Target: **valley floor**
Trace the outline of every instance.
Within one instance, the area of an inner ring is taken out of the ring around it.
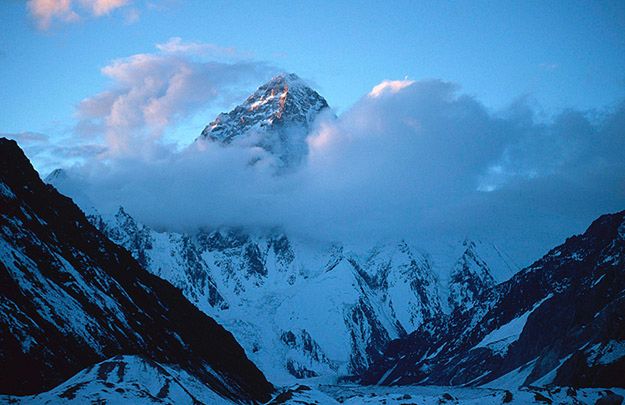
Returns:
[[[460,404],[468,404],[483,405],[508,403],[515,404],[594,404],[601,398],[612,398],[616,402],[608,402],[619,404],[625,396],[625,389],[620,388],[608,389],[589,388],[577,389],[557,387],[551,389],[539,388],[522,388],[510,391],[501,389],[428,386],[397,386],[393,387],[381,386],[337,385],[321,385],[315,386],[295,385],[276,397],[270,404],[310,404],[331,405],[335,404],[356,405],[375,405],[379,404],[392,405],[406,405],[417,404],[421,405]]]
[[[524,388],[508,390],[489,388],[472,388],[441,386],[364,386],[352,384],[330,385],[313,383],[308,385],[298,384],[282,388],[267,405],[299,405],[306,404],[329,405],[436,405],[447,404],[480,405],[511,404],[595,404],[600,399],[613,400],[602,404],[621,404],[625,395],[625,388],[604,389],[596,388],[573,389],[564,387],[547,388]],[[105,361],[84,371],[50,391],[32,396],[10,396],[0,395],[0,403],[14,404],[99,403],[122,404],[205,404],[210,405],[235,403],[220,396],[188,375],[177,370],[131,356],[125,356]]]

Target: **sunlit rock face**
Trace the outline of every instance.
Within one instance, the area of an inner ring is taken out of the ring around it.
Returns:
[[[222,113],[204,129],[197,141],[211,141],[226,145],[240,143],[249,146],[258,146],[276,157],[280,165],[285,167],[298,165],[307,153],[306,139],[317,116],[328,107],[327,101],[296,75],[291,73],[278,75],[255,91],[245,102],[227,113]]]

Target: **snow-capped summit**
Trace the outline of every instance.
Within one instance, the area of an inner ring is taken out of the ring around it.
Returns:
[[[310,87],[294,73],[277,75],[260,87],[243,103],[228,113],[222,113],[202,131],[201,137],[226,144],[230,144],[235,139],[245,135],[250,130],[268,129],[283,126],[294,125],[308,127],[320,111],[328,107],[326,100]]]
[[[50,184],[67,181],[68,177],[67,173],[64,169],[60,168],[56,168],[45,177],[44,182]]]
[[[198,140],[207,140],[227,145],[237,141],[260,147],[269,152],[279,159],[282,165],[287,166],[299,163],[307,152],[306,137],[315,119],[323,110],[328,108],[327,101],[294,73],[277,75],[268,82],[260,87],[242,104],[227,113],[222,113],[204,129]]]
[[[465,311],[470,310],[474,306],[481,296],[496,285],[496,282],[487,263],[482,259],[477,251],[476,243],[467,239],[463,243],[463,247],[466,248],[462,255],[455,264],[450,275],[450,290],[448,299],[450,307],[455,310]]]

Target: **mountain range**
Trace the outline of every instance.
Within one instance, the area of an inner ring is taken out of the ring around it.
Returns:
[[[584,234],[572,237],[523,270],[492,241],[464,237],[427,243],[399,238],[355,246],[340,241],[322,242],[287,234],[278,228],[260,230],[226,227],[179,232],[149,227],[121,206],[115,212],[103,214],[62,168],[49,174],[44,185],[15,142],[0,141],[0,226],[0,300],[2,306],[0,356],[16,372],[1,381],[0,393],[19,395],[48,392],[28,399],[44,402],[63,399],[125,401],[161,400],[176,403],[267,402],[275,392],[271,383],[291,387],[273,400],[336,402],[346,394],[291,384],[337,384],[346,381],[377,386],[420,385],[486,387],[500,403],[520,387],[625,387],[625,211],[599,217]],[[258,147],[277,162],[278,175],[297,168],[307,157],[307,137],[320,114],[331,114],[327,102],[295,74],[276,76],[230,112],[221,114],[205,128],[194,144],[211,142],[225,148]],[[535,391],[535,398],[555,396],[555,392]],[[85,213],[54,189],[71,196]],[[566,391],[567,402],[583,401]]]
[[[434,256],[405,241],[375,245],[361,252],[336,243],[312,244],[278,233],[256,235],[236,230],[200,231],[194,234],[159,232],[139,223],[121,207],[112,218],[91,215],[91,220],[110,239],[129,250],[137,260],[152,272],[179,287],[190,301],[225,325],[245,348],[250,357],[272,381],[287,383],[295,378],[324,376],[345,377],[358,375],[376,360],[390,340],[403,336],[416,329],[426,320],[441,317],[457,308],[471,309],[477,295],[513,274],[516,269],[493,245],[465,240],[444,247],[445,252]],[[490,266],[480,257],[487,257]]]
[[[625,386],[625,211],[601,216],[581,235],[574,236],[507,281],[482,292],[473,307],[455,309],[449,317],[432,319],[404,338],[394,341],[388,346],[384,358],[368,371],[364,380],[370,383],[389,384],[484,385],[496,387],[506,386],[551,385],[584,387],[605,386]]]

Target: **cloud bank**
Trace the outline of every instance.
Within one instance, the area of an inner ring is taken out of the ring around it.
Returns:
[[[92,161],[69,170],[77,188],[89,196],[103,212],[113,212],[120,203],[142,221],[157,228],[189,231],[201,227],[237,226],[266,228],[279,227],[289,233],[321,240],[336,240],[360,243],[401,238],[423,240],[472,237],[495,241],[514,255],[524,265],[571,234],[582,231],[597,215],[625,208],[625,102],[606,112],[564,111],[549,122],[537,121],[537,111],[520,101],[505,111],[493,113],[473,97],[462,94],[456,85],[440,81],[384,81],[338,118],[321,117],[307,140],[309,148],[307,159],[295,172],[277,175],[271,154],[257,148],[240,145],[225,148],[211,143],[194,144],[180,152],[166,148],[163,153]],[[82,108],[101,118],[105,125],[160,127],[186,105],[174,90],[153,92],[150,85],[136,87],[136,75],[147,66],[158,71],[150,58],[130,58],[113,64],[105,71],[119,83],[122,90],[104,93]],[[117,104],[126,108],[126,99],[142,107],[117,116]],[[126,142],[127,147],[139,148],[145,137]],[[173,72],[187,72],[174,62]],[[152,94],[161,94],[164,99],[155,101]]]

